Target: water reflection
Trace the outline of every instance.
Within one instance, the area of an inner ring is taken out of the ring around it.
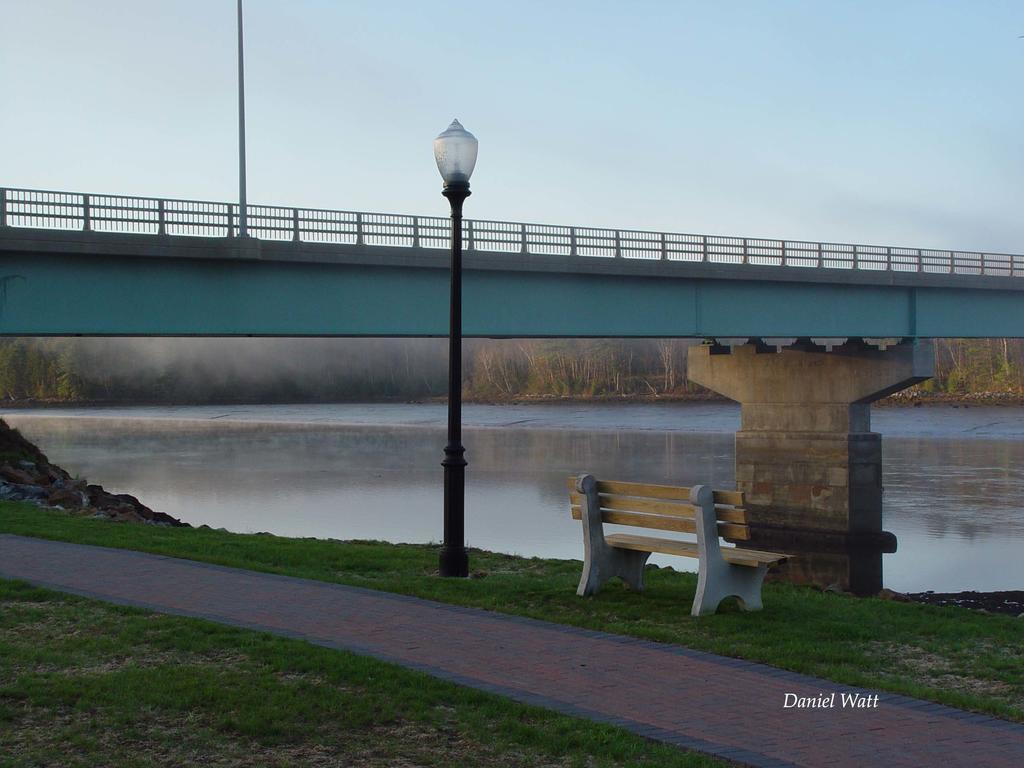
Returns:
[[[897,538],[889,532],[873,534],[845,535],[766,528],[754,528],[751,540],[737,543],[742,547],[789,554],[791,558],[769,571],[768,579],[801,584],[809,584],[852,592],[859,595],[875,595],[883,586],[882,555],[897,552]]]
[[[885,439],[884,454],[886,499],[899,498],[899,504],[886,505],[887,521],[894,524],[910,524],[933,537],[953,536],[967,540],[1007,535],[1024,539],[1024,516],[1021,512],[1021,491],[1024,486],[1024,442],[1001,440],[964,440],[905,438],[893,437]]]
[[[188,521],[240,531],[269,531],[291,536],[384,539],[394,541],[435,541],[440,537],[443,412],[417,411],[428,426],[325,426],[309,423],[325,414],[312,406],[293,406],[309,416],[303,423],[135,418],[71,418],[8,413],[3,416],[43,447],[53,460],[114,490],[134,493],[150,506]],[[730,432],[654,431],[653,424],[686,423],[686,412],[647,409],[647,431],[621,431],[622,410],[576,407],[559,411],[558,429],[468,428],[464,434],[470,466],[467,478],[467,536],[472,546],[527,555],[581,558],[581,529],[568,513],[564,478],[584,470],[602,477],[687,485],[700,482],[722,487],[733,486],[733,439]],[[1024,485],[1024,441],[1017,439],[963,440],[966,414],[951,426],[957,438],[884,437],[885,527],[899,538],[898,552],[884,556],[886,585],[898,590],[1014,589],[1024,584],[1024,559],[1017,557],[1024,537],[1024,519],[1019,502]],[[855,586],[879,579],[885,546],[853,553],[808,544],[803,559],[789,566],[794,577],[832,569]],[[493,424],[522,420],[548,427],[551,420],[541,406],[523,406],[515,413],[497,407]],[[735,410],[727,406],[701,406],[700,427],[731,429]],[[694,562],[663,556],[652,561],[692,570]],[[1013,422],[1017,409],[1003,409]],[[884,421],[899,421],[891,412]]]

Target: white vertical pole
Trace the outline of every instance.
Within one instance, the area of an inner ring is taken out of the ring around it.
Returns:
[[[243,23],[242,0],[237,0],[238,64],[238,98],[239,120],[239,224],[238,235],[243,238],[248,236],[247,225],[246,176],[245,123],[244,78],[243,49]]]

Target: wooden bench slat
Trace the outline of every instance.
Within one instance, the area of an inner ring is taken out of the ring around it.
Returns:
[[[697,512],[697,508],[688,502],[656,500],[625,496],[599,493],[599,497],[602,508],[639,512],[644,512],[691,519],[695,519]]]
[[[723,504],[737,507],[741,507],[745,502],[744,496],[743,492],[723,490],[713,490],[713,497],[716,505]]]
[[[698,558],[699,554],[696,542],[680,541],[665,539],[654,537],[629,534],[612,534],[606,536],[606,543],[617,548],[677,555]]]
[[[599,493],[602,508],[684,517],[695,520],[697,509],[687,501],[654,500],[607,493]],[[716,505],[716,517],[720,521],[742,524],[747,524],[747,514],[745,509]],[[570,494],[570,503],[575,504],[581,504],[583,496],[573,490]]]
[[[683,487],[662,485],[613,481],[598,481],[597,485],[599,493],[607,493],[637,496],[660,499],[674,499],[688,502],[690,487]],[[738,491],[713,490],[715,504],[724,504],[734,506],[742,506],[744,502],[743,493]],[[576,477],[568,477],[567,487],[571,490],[575,490]]]
[[[699,557],[696,542],[681,541],[628,534],[613,534],[606,537],[607,544],[619,548],[692,557]],[[722,546],[721,553],[725,560],[733,564],[754,567],[763,564],[772,564],[788,559],[788,555]]]
[[[731,522],[745,525],[748,523],[747,510],[739,507],[733,507],[715,504],[716,516],[717,520],[727,522]]]
[[[737,547],[722,547],[721,552],[727,561],[746,565],[748,560],[754,560],[759,564],[763,563],[769,565],[781,562],[791,558],[790,554],[776,553]]]
[[[638,496],[662,499],[676,499],[685,501],[689,500],[690,487],[685,487],[611,481],[598,481],[597,485],[599,493],[607,493]],[[713,490],[715,504],[726,504],[736,506],[742,506],[744,502],[743,493],[736,491]]]
[[[610,524],[625,525],[696,534],[696,521],[691,518],[687,518],[604,508],[602,506],[602,522]],[[748,526],[724,522],[718,522],[718,534],[726,538],[740,540],[748,540],[750,535]],[[582,520],[582,507],[577,504],[571,506],[572,517],[577,520]]]

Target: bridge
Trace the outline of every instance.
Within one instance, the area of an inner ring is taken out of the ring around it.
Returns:
[[[0,335],[440,336],[447,335],[448,218],[254,205],[248,206],[249,239],[237,239],[238,206],[227,203],[2,188],[0,192],[0,252],[3,293]],[[1024,282],[1024,255],[470,220],[464,223],[464,327],[466,336],[508,337],[887,338],[1024,336],[1024,317],[1017,308]]]
[[[933,375],[933,347],[917,340],[935,337],[1024,337],[1024,256],[997,253],[469,220],[464,221],[464,335],[482,337],[696,337],[708,342],[689,350],[688,375],[692,380],[741,403],[741,429],[736,436],[736,483],[746,493],[757,532],[752,545],[778,549],[778,533],[811,532],[817,548],[823,536],[875,547],[877,568],[839,553],[838,583],[867,591],[880,587],[881,439],[870,431],[870,403]],[[439,217],[256,205],[247,206],[249,238],[237,238],[238,208],[229,203],[2,188],[0,192],[0,335],[289,336],[445,336],[447,329],[449,220]]]

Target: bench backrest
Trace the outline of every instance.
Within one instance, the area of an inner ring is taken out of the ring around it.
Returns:
[[[690,503],[690,488],[660,485],[611,481],[597,481],[597,489],[601,505],[602,521],[606,523],[689,533],[696,533],[696,521],[697,507]],[[727,539],[748,540],[750,536],[742,492],[714,490],[713,494],[719,535]],[[571,512],[574,519],[582,519],[583,494],[576,491],[577,477],[569,477],[568,483]]]

